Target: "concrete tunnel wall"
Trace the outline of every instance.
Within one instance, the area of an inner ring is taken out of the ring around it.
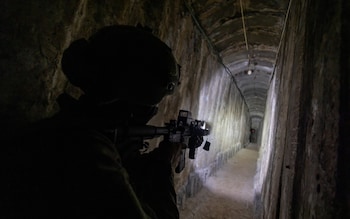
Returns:
[[[345,197],[349,192],[349,187],[344,185],[350,180],[344,178],[349,175],[348,162],[338,162],[339,158],[346,159],[346,154],[338,154],[339,147],[339,114],[340,106],[347,103],[340,103],[341,75],[349,73],[340,71],[342,12],[348,13],[349,5],[344,3],[346,7],[342,8],[341,1],[324,2],[309,0],[297,0],[292,2],[290,9],[290,15],[287,20],[286,29],[273,78],[271,82],[266,106],[258,165],[258,171],[255,182],[256,199],[255,204],[255,218],[281,218],[285,219],[292,218],[328,218],[344,218],[349,215],[348,207],[349,203]],[[347,82],[341,83],[346,85],[349,81],[347,75]],[[344,146],[349,146],[345,142],[341,142]],[[342,97],[345,102],[350,99]],[[349,149],[342,150],[348,154]],[[347,52],[349,48],[343,47]]]
[[[82,94],[79,89],[71,85],[67,81],[60,68],[60,61],[63,51],[73,40],[88,36],[100,27],[113,24],[129,24],[134,25],[140,23],[149,27],[172,48],[181,67],[181,85],[175,95],[167,97],[159,104],[159,114],[149,123],[155,125],[162,126],[171,119],[176,119],[178,110],[183,109],[191,111],[193,118],[207,121],[211,128],[211,134],[204,139],[211,142],[211,148],[209,152],[198,149],[196,160],[187,159],[186,168],[181,174],[176,175],[176,186],[179,196],[180,207],[186,198],[196,193],[208,176],[214,172],[229,158],[248,143],[250,122],[248,110],[237,89],[232,82],[230,77],[209,50],[206,43],[194,25],[182,2],[177,0],[151,1],[121,1],[90,1],[86,0],[76,1],[48,1],[44,0],[28,1],[3,0],[0,4],[1,11],[0,20],[2,29],[1,33],[0,92],[0,109],[2,125],[2,134],[6,131],[15,132],[23,125],[52,115],[59,110],[58,106],[55,100],[60,93],[66,92],[77,98]]]

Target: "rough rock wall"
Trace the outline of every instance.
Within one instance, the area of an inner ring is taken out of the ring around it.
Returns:
[[[340,68],[341,76],[340,81],[341,85],[340,96],[340,114],[339,129],[340,129],[338,167],[337,173],[338,177],[337,194],[337,199],[339,206],[339,215],[343,215],[343,218],[350,218],[350,164],[349,160],[350,154],[350,137],[349,133],[350,129],[350,77],[349,73],[350,71],[350,43],[348,39],[350,39],[350,13],[348,13],[350,9],[350,1],[342,1],[342,24],[341,31],[342,35],[341,44],[341,64]]]
[[[259,173],[257,177],[256,218],[316,218],[336,218],[336,200],[337,156],[339,131],[338,127],[339,117],[340,73],[339,65],[340,41],[340,1],[335,1],[328,3],[310,0],[308,1],[293,1],[286,29],[286,33],[279,59],[274,79],[271,85],[269,98],[267,106],[272,106],[276,114],[268,112],[265,127],[261,153],[258,165]]]
[[[1,28],[0,37],[1,46],[0,79],[0,112],[3,128],[12,131],[24,124],[50,116],[59,110],[55,100],[60,93],[67,92],[78,98],[81,93],[79,89],[69,84],[61,71],[60,62],[63,50],[75,39],[86,37],[102,26],[113,24],[129,24],[134,25],[138,23],[150,27],[156,35],[166,42],[173,50],[178,61],[181,66],[181,86],[174,96],[166,97],[159,105],[159,113],[150,123],[157,125],[162,125],[170,119],[176,119],[179,109],[191,110],[193,118],[207,121],[211,125],[212,133],[206,140],[211,141],[211,149],[208,153],[199,148],[196,160],[187,160],[186,169],[180,174],[176,176],[176,185],[179,192],[179,200],[181,206],[188,195],[192,195],[201,187],[201,183],[214,171],[218,168],[231,156],[248,142],[249,128],[249,119],[247,108],[233,83],[215,57],[208,49],[207,45],[194,25],[190,16],[182,0],[146,0],[142,1],[128,0],[108,0],[94,1],[90,0],[70,1],[58,0],[54,1],[40,0],[27,1],[15,0],[5,0],[0,2],[0,7],[3,11],[0,15]]]

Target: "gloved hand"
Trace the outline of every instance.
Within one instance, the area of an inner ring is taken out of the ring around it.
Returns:
[[[181,156],[182,150],[183,149],[187,147],[184,143],[175,143],[164,140],[165,141],[160,142],[159,147],[154,150],[155,154],[154,155],[156,159],[166,162],[171,163],[171,164],[174,169],[177,165]]]
[[[189,139],[189,146],[194,148],[198,148],[197,147],[201,146],[204,140],[203,141],[203,136],[191,136]]]

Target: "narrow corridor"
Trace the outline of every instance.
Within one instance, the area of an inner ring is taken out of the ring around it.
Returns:
[[[180,209],[180,219],[249,219],[253,218],[253,213],[254,183],[254,178],[256,170],[256,166],[258,155],[258,148],[256,144],[251,144],[247,147],[242,149],[238,152],[214,175],[208,178],[208,179],[199,193],[194,197],[188,199],[183,209]]]

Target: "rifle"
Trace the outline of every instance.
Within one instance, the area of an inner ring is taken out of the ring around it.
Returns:
[[[134,126],[128,127],[128,129],[123,131],[122,136],[135,137],[141,137],[143,140],[156,138],[164,135],[164,139],[174,143],[183,143],[186,147],[182,149],[185,150],[189,148],[189,159],[195,159],[196,149],[202,145],[203,141],[203,136],[209,135],[209,129],[206,128],[206,124],[204,121],[193,119],[191,117],[191,111],[181,110],[180,109],[177,120],[171,120],[167,123],[165,123],[165,127],[160,127],[149,125],[138,126]],[[176,173],[180,173],[184,169],[185,165],[186,153],[182,152],[179,163],[175,169]],[[203,147],[204,150],[209,151],[210,146],[210,142],[206,141]]]

